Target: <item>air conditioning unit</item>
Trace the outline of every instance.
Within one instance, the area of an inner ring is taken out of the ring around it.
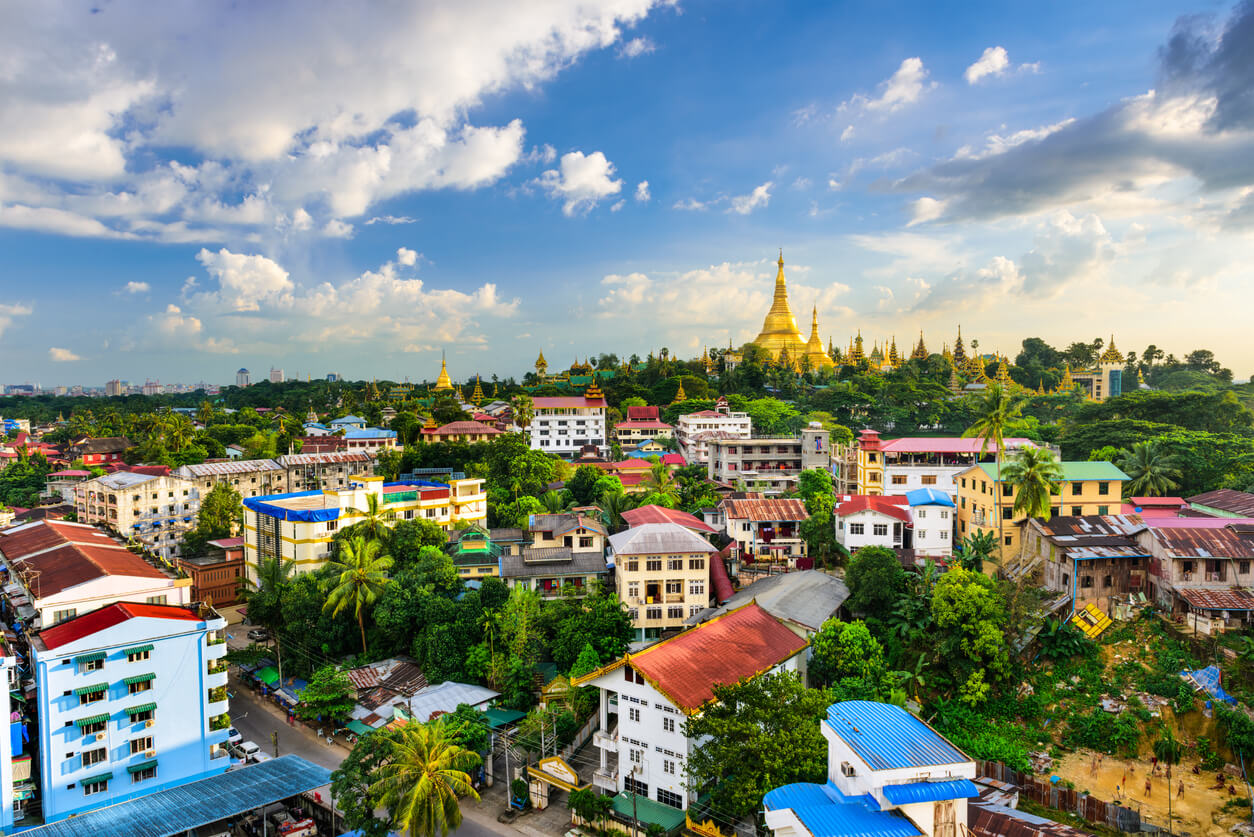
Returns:
[[[100,732],[96,734],[95,739],[98,741],[103,741],[105,738],[105,734],[104,732]]]
[[[146,721],[145,722],[145,728],[150,728],[154,726],[156,720],[150,719]]]
[[[155,750],[149,750],[144,752],[145,758],[152,759],[155,755]]]

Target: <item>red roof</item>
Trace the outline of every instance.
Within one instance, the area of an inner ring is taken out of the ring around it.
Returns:
[[[637,406],[627,406],[627,417],[629,421],[659,421],[660,408],[656,406],[647,406],[637,405]]]
[[[730,685],[753,677],[792,657],[807,646],[807,642],[755,603],[751,603],[627,657],[628,663],[680,708],[693,713],[713,698],[713,686],[720,684]]]
[[[568,408],[586,408],[605,407],[606,403],[604,399],[591,399],[580,396],[559,396],[555,397],[533,397],[534,408],[539,409]]]
[[[637,486],[642,484],[648,475],[642,472],[628,473],[625,472],[616,474],[624,488]]]
[[[45,598],[92,580],[107,576],[121,576],[164,579],[168,576],[122,546],[96,527],[57,520],[44,520],[35,524],[0,532],[0,550],[14,567],[38,571],[38,596]]]
[[[431,431],[431,435],[460,435],[483,434],[492,435],[504,432],[494,427],[485,425],[478,421],[469,421],[463,420],[447,423]]]
[[[1175,508],[1187,505],[1187,503],[1183,498],[1177,497],[1130,497],[1129,501],[1132,505],[1144,507],[1161,507],[1165,506]]]
[[[86,477],[91,475],[89,471],[76,469],[68,469],[48,474],[48,477]]]
[[[986,447],[982,439],[974,437],[904,437],[882,441],[880,449],[885,452],[906,453],[952,453],[979,454],[983,450],[991,451],[992,447]],[[1003,439],[1005,449],[1019,448],[1032,443],[1029,439],[1016,437]]]
[[[730,553],[735,545],[735,542],[731,542],[718,554],[712,557],[710,561],[710,575],[716,603],[721,605],[728,601],[734,594],[733,586],[727,572],[724,560]]]
[[[687,529],[714,534],[717,530],[700,519],[683,511],[655,505],[647,505],[638,508],[623,512],[621,516],[630,528],[651,523],[674,523]]]
[[[198,622],[203,621],[196,611],[185,607],[129,602],[118,602],[66,621],[42,631],[39,636],[46,648],[53,649],[89,636],[133,618],[154,618]]]
[[[668,465],[683,466],[687,465],[686,461],[682,455],[678,453],[666,453],[661,456],[660,461],[664,464]]]
[[[835,508],[835,515],[842,517],[852,514],[870,510],[909,523],[911,519],[908,511],[903,507],[907,505],[907,498],[903,496],[849,495],[847,499]]]

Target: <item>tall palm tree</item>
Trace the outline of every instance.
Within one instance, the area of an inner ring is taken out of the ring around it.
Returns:
[[[610,527],[615,530],[620,529],[624,523],[622,513],[631,508],[631,501],[622,489],[604,491],[600,498],[600,505],[607,515]]]
[[[482,761],[478,755],[453,743],[443,722],[435,721],[427,724],[409,723],[390,735],[390,754],[387,762],[374,772],[375,780],[370,786],[370,796],[389,811],[393,826],[406,831],[413,837],[440,837],[458,829],[462,820],[458,797],[480,798],[471,783],[469,772]]]
[[[1164,453],[1159,445],[1150,441],[1136,443],[1131,451],[1124,453],[1120,458],[1118,464],[1130,478],[1126,490],[1129,496],[1163,496],[1179,487],[1181,476],[1178,460]]]
[[[976,421],[963,433],[964,437],[977,437],[981,439],[981,453],[986,455],[991,445],[994,449],[997,475],[994,481],[994,513],[998,535],[998,555],[1004,558],[1004,538],[1000,491],[1001,465],[1004,454],[1004,439],[1007,426],[1021,414],[1024,404],[1023,400],[1014,397],[998,383],[990,383],[975,405]]]
[[[255,566],[255,578],[250,578],[247,573],[240,579],[239,593],[248,606],[249,620],[266,628],[274,639],[279,676],[282,683],[282,661],[279,629],[282,624],[282,594],[292,576],[294,565],[278,556],[263,558],[259,552]]]
[[[649,471],[645,476],[643,482],[649,492],[661,494],[674,500],[678,499],[679,490],[672,473],[668,466],[660,461],[652,464]]]
[[[547,512],[556,514],[564,511],[566,507],[560,493],[554,490],[549,490],[542,495],[540,499]]]
[[[368,540],[360,535],[354,537],[342,546],[339,560],[329,561],[328,566],[339,573],[338,583],[330,592],[323,608],[337,615],[345,608],[351,606],[354,610],[361,634],[363,655],[367,650],[364,629],[364,611],[373,605],[390,581],[387,571],[393,564],[392,556],[379,555],[380,543],[376,540]]]
[[[530,396],[520,393],[512,398],[510,403],[513,417],[513,423],[525,432],[534,419],[534,402]]]
[[[389,524],[395,519],[395,512],[382,508],[380,495],[372,493],[366,496],[366,509],[349,508],[344,511],[345,516],[357,516],[363,518],[353,525],[356,531],[372,540],[378,541],[383,539],[389,531]]]
[[[1001,470],[1001,480],[1011,485],[1015,495],[1013,509],[1028,516],[1046,519],[1050,517],[1052,498],[1063,478],[1062,468],[1051,451],[1045,448],[1025,447],[1017,452]]]

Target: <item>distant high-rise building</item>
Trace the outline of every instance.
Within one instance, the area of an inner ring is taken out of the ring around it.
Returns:
[[[109,397],[120,396],[124,393],[124,388],[122,382],[116,378],[107,382],[105,386],[105,395]]]
[[[328,373],[326,376],[326,380],[329,382],[338,382],[342,380],[340,373]]]
[[[149,396],[163,393],[163,388],[159,381],[147,380],[144,384],[142,390],[142,395]]]
[[[245,368],[240,368],[236,374],[236,386],[242,388],[250,386],[251,382],[251,376],[249,370]]]
[[[282,369],[276,369],[272,367],[269,376],[270,383],[283,383],[285,379],[284,372]]]

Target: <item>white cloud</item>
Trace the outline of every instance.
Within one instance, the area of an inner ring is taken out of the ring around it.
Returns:
[[[673,209],[688,211],[704,211],[707,207],[707,203],[698,200],[694,198],[688,198],[684,199],[678,200],[672,205]]]
[[[612,213],[616,213],[624,207],[626,203],[626,199],[621,199],[611,205],[610,210]]]
[[[790,188],[797,191],[803,191],[807,190],[811,187],[812,183],[809,178],[799,176],[791,184]]]
[[[364,222],[367,226],[376,224],[399,225],[411,224],[416,223],[417,219],[408,216],[404,216],[382,215],[384,216],[375,216]]]
[[[149,283],[141,281],[130,281],[124,286],[123,291],[130,294],[138,294],[150,292],[150,287]]]
[[[397,251],[397,259],[398,263],[404,266],[413,266],[416,264],[418,255],[416,251],[401,246]]]
[[[855,130],[853,125],[847,125],[840,134],[840,142],[848,142],[855,134]]]
[[[639,202],[648,202],[651,198],[649,183],[646,179],[638,183],[635,192],[635,200]]]
[[[33,309],[30,306],[21,304],[10,304],[0,303],[0,335],[2,335],[15,318],[21,316],[27,316],[31,314]]]
[[[602,199],[610,195],[617,194],[621,191],[623,180],[613,178],[615,168],[602,152],[597,151],[585,156],[582,151],[573,151],[562,155],[558,170],[554,169],[546,170],[537,181],[553,198],[563,200],[563,213],[568,216],[590,211]]]
[[[263,303],[289,306],[294,286],[287,272],[274,261],[264,256],[234,253],[223,248],[215,253],[205,249],[200,250],[196,257],[219,285],[219,293],[200,295],[202,299],[209,299],[225,310],[236,311],[258,311]]]
[[[330,219],[324,226],[322,230],[322,235],[331,238],[340,238],[345,239],[352,238],[354,234],[354,229],[353,225],[338,219]]]
[[[619,57],[629,59],[637,57],[641,55],[654,52],[656,48],[655,44],[649,39],[645,37],[638,37],[624,43],[620,48],[618,53]]]
[[[81,360],[81,357],[68,349],[59,347],[51,347],[49,350],[49,359],[54,362],[71,362]]]
[[[297,230],[302,231],[306,231],[312,228],[313,224],[313,217],[303,208],[297,208],[293,214],[292,219],[292,227]]]
[[[956,151],[955,157],[961,159],[977,159],[1006,152],[1022,144],[1039,141],[1073,124],[1076,120],[1072,117],[1059,122],[1034,128],[1020,130],[1007,135],[989,134],[986,138],[986,148],[978,152],[967,145]]]
[[[1010,65],[1007,51],[1001,46],[986,48],[978,60],[968,67],[964,73],[964,77],[968,84],[974,85],[984,78],[1000,76],[1006,72]]]
[[[928,197],[921,197],[910,203],[909,207],[911,218],[906,226],[913,226],[940,218],[944,214],[945,202]]]
[[[769,181],[754,188],[750,194],[732,197],[728,212],[743,215],[747,215],[757,208],[768,206],[770,198],[770,191],[773,186],[773,182]]]
[[[936,87],[936,82],[927,82],[928,72],[920,58],[912,57],[903,60],[893,75],[878,86],[879,95],[872,98],[863,94],[856,94],[840,106],[837,112],[852,111],[861,111],[891,113],[918,101],[924,91]],[[842,139],[847,139],[846,134],[852,135],[852,125],[842,135]]]

